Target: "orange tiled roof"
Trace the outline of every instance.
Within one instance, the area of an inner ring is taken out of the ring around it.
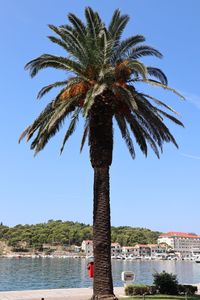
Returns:
[[[160,237],[175,237],[173,236],[177,237],[190,238],[200,238],[200,236],[196,235],[198,234],[192,233],[176,232],[169,232],[167,233],[161,234]]]

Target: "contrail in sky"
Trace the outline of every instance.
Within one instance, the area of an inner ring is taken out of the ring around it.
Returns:
[[[188,154],[182,153],[181,154],[181,155],[192,159],[200,160],[200,156],[196,156]]]
[[[200,109],[200,97],[199,95],[186,92],[182,92],[182,93],[186,99],[187,100],[194,105],[199,109]]]

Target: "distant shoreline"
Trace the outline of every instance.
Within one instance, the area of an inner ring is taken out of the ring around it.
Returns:
[[[21,258],[81,258],[85,259],[88,258],[84,255],[79,255],[72,253],[74,254],[69,253],[71,254],[61,255],[49,255],[37,254],[39,255],[35,254],[25,254],[17,253],[13,253],[11,254],[5,254],[0,256],[0,258],[9,258],[7,259],[14,258],[18,259]]]

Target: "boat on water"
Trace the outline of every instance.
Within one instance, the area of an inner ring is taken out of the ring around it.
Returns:
[[[200,263],[200,256],[197,256],[195,259],[196,264],[197,263]]]
[[[192,255],[193,259],[196,263],[200,263],[200,250],[198,249],[193,249],[192,251]]]

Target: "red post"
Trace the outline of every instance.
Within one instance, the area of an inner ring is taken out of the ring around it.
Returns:
[[[89,277],[92,278],[94,277],[94,262],[89,262],[87,266],[88,274]]]

